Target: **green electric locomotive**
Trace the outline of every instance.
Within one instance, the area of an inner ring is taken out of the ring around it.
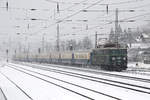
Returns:
[[[122,46],[118,44],[108,43],[102,46],[100,46],[92,51],[92,57],[91,59],[92,65],[96,66],[100,66],[101,68],[105,70],[118,71],[126,70],[127,68],[127,48],[125,47],[120,47]]]

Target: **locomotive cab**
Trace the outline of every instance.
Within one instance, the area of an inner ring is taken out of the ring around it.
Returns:
[[[125,70],[127,67],[127,49],[123,47],[122,48],[119,44],[107,43],[107,44],[99,46],[95,49],[92,52],[92,65],[101,66],[99,67],[105,70],[116,71],[118,71]]]

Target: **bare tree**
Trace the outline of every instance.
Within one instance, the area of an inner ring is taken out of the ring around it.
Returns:
[[[88,38],[90,37],[85,37],[83,40],[83,48],[86,49],[91,49],[92,47],[92,41]]]

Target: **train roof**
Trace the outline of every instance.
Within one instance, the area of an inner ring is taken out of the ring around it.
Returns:
[[[103,45],[98,45],[96,49],[126,49],[127,47],[127,46],[116,43],[106,43]]]

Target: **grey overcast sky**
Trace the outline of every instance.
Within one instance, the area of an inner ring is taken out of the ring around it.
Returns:
[[[0,0],[0,33],[1,43],[5,43],[6,42],[11,41],[11,43],[15,43],[17,41],[22,42],[27,41],[32,44],[37,43],[37,41],[41,42],[41,37],[44,36],[46,41],[54,43],[56,40],[56,22],[65,18],[60,24],[60,40],[65,40],[74,38],[75,39],[79,39],[85,36],[89,36],[91,40],[95,33],[95,31],[98,31],[98,33],[108,34],[110,32],[110,28],[115,26],[114,25],[115,14],[115,10],[117,7],[120,11],[119,12],[119,20],[123,20],[128,21],[128,17],[131,20],[135,20],[135,22],[123,22],[119,23],[122,27],[123,29],[140,27],[143,25],[147,24],[150,18],[150,0]],[[84,10],[88,7],[86,10],[92,10],[92,11],[93,12],[83,12],[77,13],[81,10]],[[59,8],[60,12],[56,14],[57,5],[57,1],[59,4]],[[106,9],[106,5],[104,4],[108,4],[109,11],[107,15]],[[7,12],[6,6],[6,2],[8,1],[9,6]],[[130,12],[127,10],[135,10],[135,12]],[[71,16],[69,15],[74,15],[74,16],[67,18],[65,17]],[[29,10],[32,9],[38,9],[34,11]],[[39,19],[35,21],[29,19]],[[82,20],[88,20],[87,22],[83,22]],[[98,12],[93,11],[93,10],[99,10]],[[112,22],[111,25],[107,23]],[[98,4],[94,5],[94,4],[98,2]],[[85,29],[88,27],[88,30]],[[17,33],[19,33],[19,37]],[[137,16],[139,17],[134,17]]]

